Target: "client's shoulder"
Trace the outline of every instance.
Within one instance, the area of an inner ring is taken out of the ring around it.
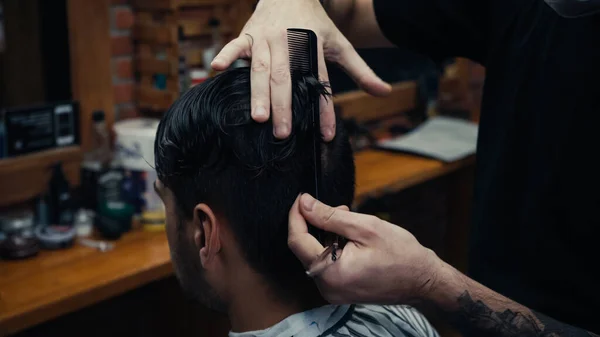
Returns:
[[[439,335],[434,327],[432,326],[424,315],[416,309],[408,305],[356,305],[354,309],[353,321],[359,324],[365,325],[367,328],[375,326],[378,326],[388,331],[393,336],[416,336],[439,337]]]

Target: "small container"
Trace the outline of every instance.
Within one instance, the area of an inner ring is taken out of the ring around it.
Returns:
[[[73,245],[76,234],[75,228],[71,226],[57,225],[50,225],[48,226],[40,226],[35,229],[35,234],[38,241],[43,248],[49,250],[67,249]]]
[[[119,201],[127,203],[134,207],[134,213],[137,218],[143,211],[158,208],[162,203],[160,199],[153,190],[153,182],[157,179],[155,170],[150,163],[154,163],[154,146],[157,130],[160,120],[148,118],[137,118],[115,123],[116,142],[117,146],[116,157],[121,162],[122,172],[119,188],[119,199],[103,198],[104,202],[113,201]],[[101,205],[97,212],[100,213]]]
[[[189,89],[190,84],[188,72],[188,69],[186,61],[186,56],[184,55],[180,55],[179,58],[178,70],[179,80],[179,86],[180,94],[184,93],[185,92]]]
[[[59,162],[53,165],[53,171],[49,185],[50,211],[49,223],[63,225],[73,225],[73,212],[72,207],[73,203],[70,186],[63,169],[62,163]]]
[[[75,217],[74,226],[76,231],[77,237],[83,238],[91,236],[93,232],[94,216],[94,212],[90,210],[83,209],[79,209],[76,213]]]
[[[21,210],[0,215],[0,230],[7,236],[0,244],[0,257],[7,259],[18,259],[30,257],[36,255],[39,251],[39,246],[34,233],[34,213],[30,210]]]
[[[34,213],[28,209],[24,209],[11,212],[0,214],[0,230],[4,232],[7,236],[16,235],[20,235],[26,237],[34,237],[33,230],[35,225],[34,220]]]
[[[37,204],[37,225],[40,226],[45,226],[49,224],[49,213],[47,201],[47,196],[44,194],[39,197]]]
[[[166,90],[167,82],[167,75],[163,74],[156,74],[153,76],[154,84],[154,88],[160,90]]]
[[[201,83],[205,81],[209,78],[209,72],[204,69],[192,69],[190,72],[190,78],[191,80],[190,87],[192,87]]]
[[[105,238],[113,240],[119,238],[124,233],[131,229],[133,214],[134,216],[134,208],[132,205],[122,202],[106,202],[100,207],[95,219],[95,225],[98,230]]]
[[[166,215],[164,210],[154,210],[152,211],[146,211],[142,213],[141,222],[144,230],[149,231],[165,231]]]

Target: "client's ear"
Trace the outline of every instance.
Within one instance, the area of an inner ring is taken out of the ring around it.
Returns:
[[[205,269],[215,256],[221,250],[220,233],[219,234],[220,227],[218,221],[213,211],[208,205],[203,203],[196,205],[194,210],[193,225],[194,231],[193,235],[195,244],[198,249],[202,265]]]

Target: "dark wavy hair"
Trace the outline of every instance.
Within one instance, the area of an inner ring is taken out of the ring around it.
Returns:
[[[292,128],[290,137],[284,140],[274,138],[272,122],[255,123],[250,114],[250,72],[248,68],[237,68],[220,74],[189,90],[174,103],[163,117],[158,128],[155,143],[155,164],[158,177],[173,193],[180,217],[190,220],[193,215],[193,209],[199,203],[206,203],[218,214],[226,218],[249,265],[280,290],[288,294],[293,293],[294,280],[306,279],[301,265],[287,247],[288,212],[300,192],[312,192],[314,184],[311,136],[313,132],[309,106],[327,93],[325,86],[313,77],[293,78],[292,83]],[[335,139],[322,145],[322,200],[331,205],[352,205],[355,186],[355,170],[352,151],[342,122],[338,119]],[[327,241],[327,233],[314,233]]]

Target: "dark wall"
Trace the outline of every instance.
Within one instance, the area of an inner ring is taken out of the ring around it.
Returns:
[[[67,11],[66,0],[54,0],[50,1],[40,1],[40,23],[42,39],[41,46],[43,57],[43,64],[46,94],[46,98],[47,102],[70,100],[72,97],[70,67],[70,55]]]
[[[72,99],[71,88],[69,38],[66,4],[66,0],[0,0],[4,8],[5,34],[6,39],[4,52],[0,53],[0,108],[24,105],[36,105],[40,103],[68,100]]]

